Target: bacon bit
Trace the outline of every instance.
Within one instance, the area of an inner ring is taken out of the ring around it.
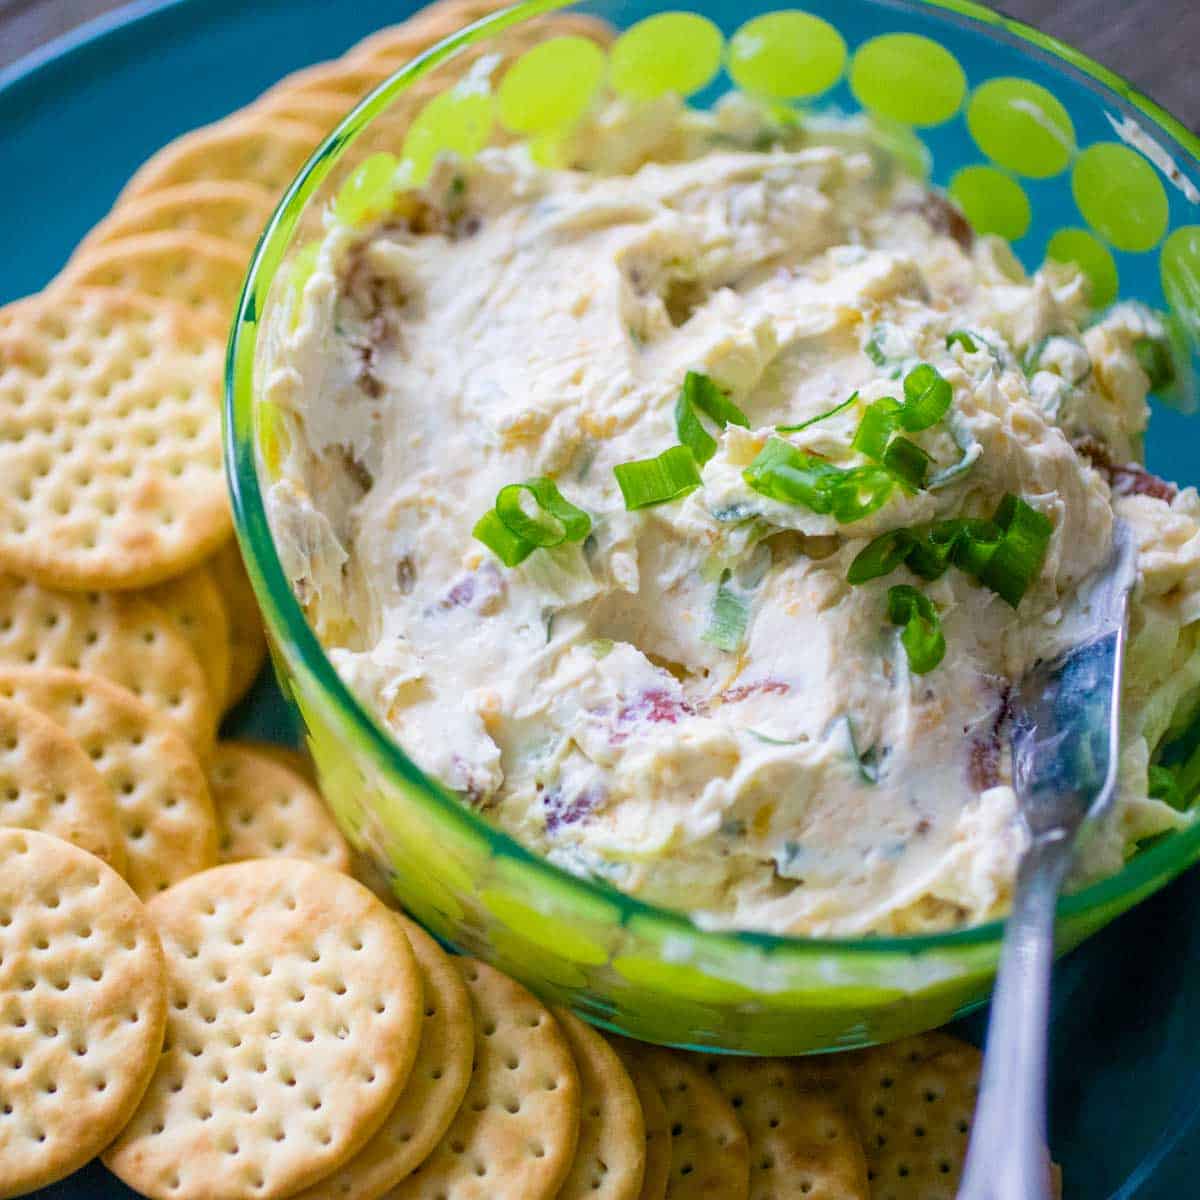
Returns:
[[[472,608],[484,616],[495,611],[505,591],[505,583],[494,564],[487,562],[477,571],[458,580],[437,603],[437,610],[448,611],[458,608]]]
[[[607,796],[604,792],[588,788],[566,801],[560,789],[555,788],[548,792],[542,792],[542,784],[538,786],[545,817],[545,831],[552,836],[562,827],[578,823],[593,812]]]
[[[981,792],[1001,783],[1000,768],[1004,732],[1012,716],[1011,700],[1013,687],[1007,682],[1001,686],[999,702],[995,710],[991,725],[981,733],[977,733],[970,741],[967,772],[969,782],[973,790]]]
[[[1107,481],[1115,494],[1120,496],[1145,495],[1170,503],[1178,493],[1175,485],[1155,475],[1136,463],[1119,464],[1114,461],[1107,446],[1096,437],[1084,436],[1074,440],[1072,444],[1077,453],[1088,460],[1091,464]]]
[[[941,190],[929,189],[921,202],[906,206],[904,211],[912,211],[921,216],[934,231],[948,236],[957,242],[962,249],[969,251],[973,247],[974,235],[972,228],[960,209]]]
[[[617,724],[622,725],[642,721],[673,724],[677,723],[681,716],[689,716],[697,714],[695,707],[685,700],[676,697],[661,689],[654,689],[643,693],[634,702],[625,705],[617,712]]]
[[[730,688],[718,694],[716,699],[727,704],[738,703],[756,694],[787,694],[790,690],[790,685],[780,680],[768,679]]]
[[[339,445],[334,448],[341,458],[345,471],[354,481],[364,494],[370,490],[374,481],[369,469],[359,460],[355,457],[350,447]]]

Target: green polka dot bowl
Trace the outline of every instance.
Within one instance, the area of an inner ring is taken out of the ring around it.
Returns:
[[[1098,308],[1120,295],[1166,311],[1181,343],[1200,339],[1200,168],[1196,138],[1120,78],[1071,49],[968,0],[825,0],[786,10],[748,0],[717,0],[688,11],[641,3],[565,6],[539,0],[488,17],[407,65],[357,107],[314,155],[279,207],[251,266],[230,346],[227,445],[238,533],[266,619],[280,683],[302,718],[331,803],[349,838],[382,867],[399,900],[448,944],[501,966],[546,998],[613,1030],[664,1043],[739,1052],[803,1054],[887,1040],[946,1022],[982,1001],[991,986],[1003,930],[1000,922],[931,935],[837,940],[704,931],[679,912],[656,908],[557,869],[492,827],[421,771],[341,683],[288,586],[268,529],[262,494],[278,458],[271,412],[259,399],[271,309],[312,270],[314,243],[331,208],[342,222],[369,221],[394,203],[397,180],[418,185],[445,150],[469,158],[491,143],[526,139],[538,161],[553,162],[575,121],[608,94],[648,102],[671,90],[704,107],[734,87],[797,113],[865,110],[903,163],[951,193],[977,231],[1002,235],[1030,270],[1047,257],[1079,263]],[[1062,900],[1059,929],[1062,950],[1075,946],[1200,857],[1200,826],[1145,846],[1117,875]],[[1151,467],[1183,483],[1200,479],[1188,413],[1159,404],[1148,446]],[[470,65],[491,54],[501,65],[485,74]],[[597,17],[613,32],[596,42]]]

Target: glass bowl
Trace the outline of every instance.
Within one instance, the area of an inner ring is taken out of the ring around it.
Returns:
[[[538,0],[488,17],[409,63],[356,108],[312,157],[278,208],[251,265],[231,341],[227,385],[227,458],[238,536],[263,611],[279,683],[302,717],[327,797],[349,839],[381,867],[402,903],[450,946],[501,966],[543,996],[605,1027],[646,1040],[711,1050],[779,1054],[826,1051],[888,1040],[947,1022],[987,997],[1004,929],[1000,921],[933,935],[827,939],[702,931],[683,914],[652,906],[555,868],[482,820],[417,768],[343,684],[305,619],[281,568],[265,514],[263,488],[274,462],[272,413],[256,399],[287,289],[304,278],[305,247],[322,231],[322,214],[355,166],[383,147],[398,153],[410,124],[486,53],[503,57],[492,78],[500,81],[513,62],[554,36],[594,32],[596,16],[622,31],[665,10],[653,3],[564,5]],[[746,23],[774,10],[767,4],[709,0],[695,8],[710,23],[644,25],[609,78],[635,90],[674,85],[705,106],[731,86],[730,71],[780,105],[869,109],[882,137],[938,185],[949,187],[979,231],[1005,235],[1028,269],[1048,254],[1081,262],[1098,297],[1116,294],[1173,311],[1179,329],[1200,335],[1200,145],[1180,124],[1113,74],[1068,47],[968,0],[820,0],[772,18],[747,30]],[[1199,824],[1141,849],[1118,874],[1063,899],[1059,916],[1060,950],[1075,946],[1200,858]],[[426,138],[472,154],[490,137],[528,136],[550,155],[563,118],[579,108],[579,61],[542,46],[540,116],[521,131],[503,130],[491,103],[426,123]],[[1184,414],[1157,404],[1149,440],[1150,464],[1172,480],[1200,480],[1200,453]]]

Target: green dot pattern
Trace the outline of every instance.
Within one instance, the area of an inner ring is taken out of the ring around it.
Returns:
[[[881,117],[874,117],[872,128],[872,140],[885,153],[895,159],[905,171],[919,179],[928,179],[932,169],[932,156],[928,147],[918,134],[910,126]]]
[[[846,44],[838,30],[824,20],[803,12],[789,10],[765,14],[742,24],[730,41],[727,64],[730,76],[739,87],[748,92],[777,99],[793,99],[818,95],[833,86],[842,75],[847,55]]]
[[[1032,216],[1030,201],[1020,183],[994,167],[979,165],[962,168],[952,176],[948,191],[960,206],[977,234],[996,234],[1011,241],[1022,237],[1028,230]]]
[[[1160,258],[1160,271],[1164,294],[1173,313],[1187,331],[1194,344],[1200,345],[1200,225],[1189,225],[1175,230],[1163,245]]]
[[[453,153],[465,160],[471,159],[488,144],[494,120],[494,98],[484,91],[455,87],[436,96],[423,107],[411,125],[403,146],[402,159],[407,176],[405,181],[411,186],[419,186],[427,180],[437,158],[443,153]]]
[[[334,213],[338,220],[349,226],[380,219],[392,208],[396,192],[396,174],[400,163],[395,156],[385,151],[371,155],[358,165],[342,185],[334,201]]]
[[[705,17],[685,12],[665,12],[638,22],[618,38],[610,53],[609,83],[617,93],[636,99],[650,99],[668,93],[689,96],[713,80],[720,68],[724,41],[719,28]]]
[[[1157,245],[1166,231],[1169,214],[1165,189],[1154,167],[1136,151],[1120,143],[1102,142],[1090,146],[1079,155],[1073,170],[1071,183],[1076,204],[1088,225],[1115,248],[1132,252],[1145,252]]]
[[[583,37],[565,36],[551,39],[534,47],[521,56],[503,77],[498,94],[500,120],[505,127],[514,133],[535,135],[568,128],[581,118],[592,103],[604,79],[607,67],[605,55],[595,42]]]
[[[1046,89],[1028,80],[1011,77],[990,79],[975,90],[969,101],[966,114],[969,130],[979,148],[987,157],[1008,170],[1031,178],[1048,178],[1067,169],[1075,147],[1075,130],[1069,114],[1055,96]]]
[[[1119,284],[1118,269],[1111,252],[1096,236],[1083,228],[1062,228],[1054,234],[1047,245],[1046,258],[1052,261],[1075,264],[1082,270],[1087,280],[1089,304],[1099,309],[1106,306],[1116,299]]]
[[[879,36],[863,44],[856,53],[851,67],[850,82],[853,93],[862,106],[872,112],[914,126],[934,126],[949,120],[960,109],[966,90],[966,78],[961,66],[951,53],[934,40],[915,34],[894,33]]]

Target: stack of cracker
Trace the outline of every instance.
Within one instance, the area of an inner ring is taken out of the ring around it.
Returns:
[[[359,869],[319,795],[308,759],[281,747],[217,740],[218,724],[258,675],[266,648],[258,612],[231,533],[219,438],[223,350],[250,252],[276,201],[311,151],[360,96],[433,41],[501,6],[500,0],[447,0],[365,40],[341,59],[293,73],[247,109],[181,138],[148,160],[46,291],[0,309],[0,1133],[0,1200],[47,1186],[97,1156],[132,1189],[156,1200],[603,1200],[952,1198],[961,1166],[980,1064],[974,1049],[939,1035],[817,1063],[703,1058],[606,1038],[483,963],[448,957],[430,937],[350,876]],[[561,14],[562,31],[604,38],[603,26]]]

